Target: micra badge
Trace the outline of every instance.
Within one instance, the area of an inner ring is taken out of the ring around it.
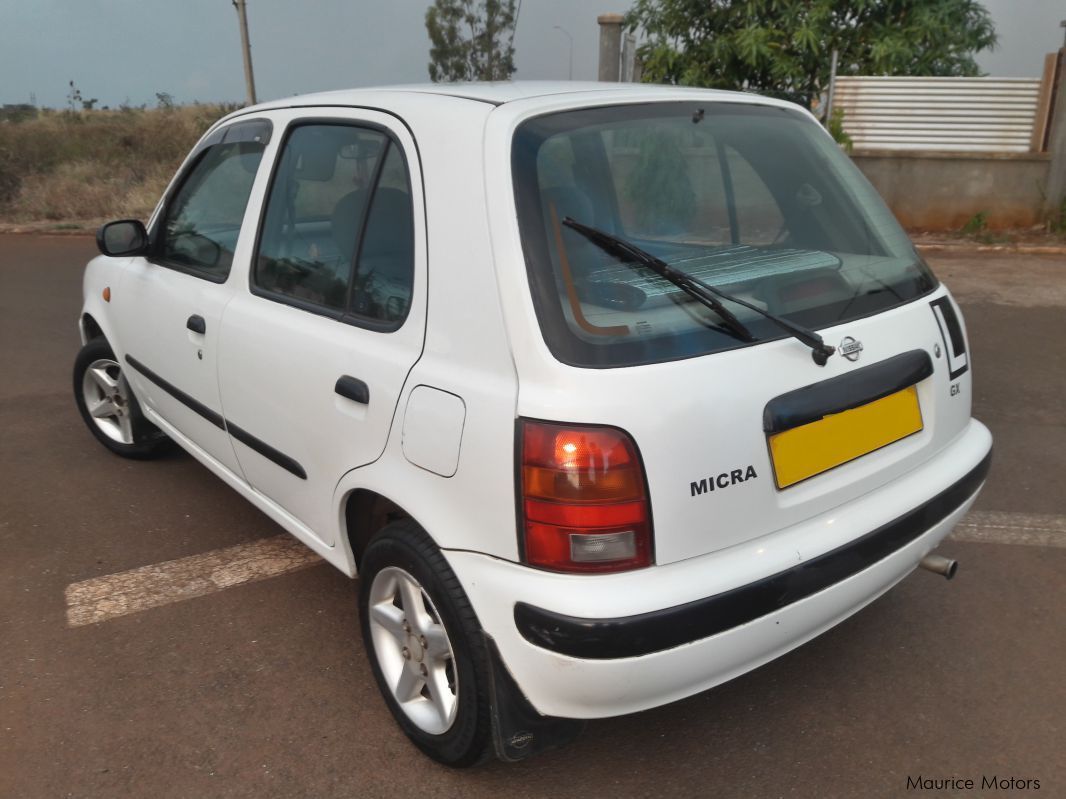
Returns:
[[[841,341],[838,351],[843,357],[850,361],[854,362],[858,360],[863,349],[862,343],[852,337],[848,336]]]

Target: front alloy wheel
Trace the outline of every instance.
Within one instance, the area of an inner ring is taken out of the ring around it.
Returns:
[[[134,443],[132,420],[130,416],[129,390],[121,374],[121,368],[117,362],[108,358],[101,358],[90,363],[82,378],[82,398],[89,415],[98,430],[117,443],[129,445]]]
[[[171,442],[157,427],[145,419],[137,400],[124,376],[119,362],[106,339],[99,337],[86,343],[75,359],[73,374],[74,398],[80,413],[89,430],[99,442],[116,454],[130,458],[148,458],[157,456],[169,449]]]

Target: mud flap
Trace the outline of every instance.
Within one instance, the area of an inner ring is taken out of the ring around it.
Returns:
[[[516,762],[548,749],[565,746],[574,740],[584,727],[584,721],[552,717],[540,715],[531,705],[506,669],[493,639],[485,633],[486,648],[489,654],[492,702],[493,741],[497,757],[504,762]]]

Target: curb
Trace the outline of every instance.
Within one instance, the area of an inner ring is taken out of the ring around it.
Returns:
[[[915,243],[916,249],[924,253],[991,253],[1007,255],[1066,255],[1066,245],[1008,244],[980,244],[963,241],[944,241]],[[82,236],[94,236],[98,226],[79,225],[75,227],[61,227],[39,226],[33,223],[13,224],[0,223],[0,235]]]
[[[992,253],[1008,255],[1066,255],[1066,245],[1027,245],[1023,244],[1011,245],[980,245],[961,242],[957,243],[946,242],[944,243],[924,243],[915,245],[919,251],[930,253],[942,252],[963,253]]]

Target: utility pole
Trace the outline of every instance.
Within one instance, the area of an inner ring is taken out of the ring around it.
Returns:
[[[238,14],[242,48],[247,97],[248,105],[253,105],[257,103],[251,56],[246,9],[246,0],[230,0]]]
[[[571,34],[566,29],[559,25],[555,25],[552,29],[557,29],[565,35],[569,42],[568,65],[568,80],[572,80],[572,66],[573,40]]]
[[[830,72],[824,123],[827,128],[831,122],[834,105],[839,53],[837,49],[834,49],[831,54]]]

